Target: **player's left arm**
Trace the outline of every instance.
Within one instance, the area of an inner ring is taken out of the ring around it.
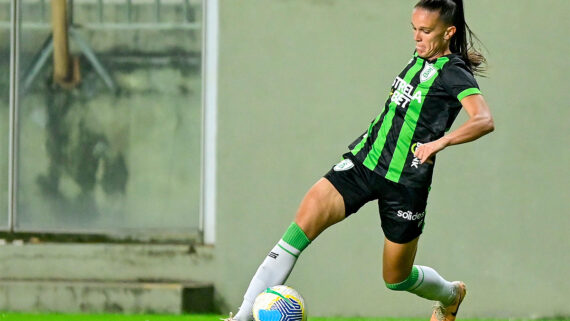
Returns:
[[[478,94],[465,97],[460,101],[463,107],[469,115],[469,119],[458,128],[437,140],[422,145],[416,148],[415,156],[419,158],[421,163],[425,162],[438,152],[449,146],[470,142],[475,140],[493,131],[494,129],[494,122],[489,108],[483,96]]]

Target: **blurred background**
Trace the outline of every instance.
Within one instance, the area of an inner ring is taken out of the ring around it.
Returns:
[[[0,146],[5,152],[0,160],[0,300],[0,311],[102,312],[133,313],[235,312],[253,273],[290,223],[304,193],[348,150],[346,146],[364,131],[383,106],[393,80],[409,60],[414,50],[409,17],[416,1],[388,0],[24,0],[0,1]],[[466,317],[553,317],[570,315],[565,296],[570,287],[567,277],[569,263],[569,170],[570,106],[566,97],[569,43],[566,39],[570,2],[563,0],[465,0],[467,22],[483,43],[489,67],[485,78],[477,78],[495,119],[495,132],[475,142],[446,149],[439,155],[427,211],[427,219],[416,262],[436,268],[445,278],[465,280],[470,296],[461,309]],[[372,316],[421,317],[429,315],[431,304],[412,295],[387,291],[381,277],[382,234],[376,204],[372,202],[351,218],[322,234],[303,254],[287,283],[302,292],[312,316]],[[462,112],[454,127],[467,119]]]

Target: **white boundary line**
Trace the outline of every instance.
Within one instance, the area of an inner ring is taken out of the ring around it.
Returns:
[[[203,0],[203,18],[204,24],[203,35],[203,62],[202,66],[203,116],[202,168],[202,196],[200,222],[200,229],[203,235],[203,243],[209,245],[214,245],[216,238],[216,220],[217,146],[217,108],[218,64],[219,24],[219,4],[218,0]]]

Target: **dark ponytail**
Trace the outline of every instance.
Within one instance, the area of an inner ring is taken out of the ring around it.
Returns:
[[[420,0],[415,6],[415,8],[420,8],[432,11],[439,11],[441,20],[445,23],[456,27],[456,32],[450,41],[450,52],[459,54],[463,59],[471,71],[476,74],[482,74],[485,70],[486,58],[478,50],[473,47],[474,39],[481,43],[475,34],[470,29],[465,20],[463,0]]]

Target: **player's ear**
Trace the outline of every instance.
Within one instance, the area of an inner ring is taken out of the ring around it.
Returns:
[[[456,31],[457,30],[455,26],[448,26],[444,34],[444,39],[446,40],[450,40],[452,38]]]

